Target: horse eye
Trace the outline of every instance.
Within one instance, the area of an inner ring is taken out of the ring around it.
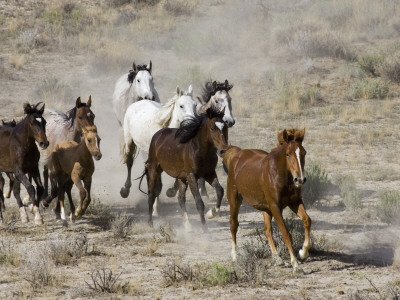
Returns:
[[[92,139],[88,139],[88,142],[91,143],[92,141]]]
[[[286,156],[289,157],[291,155],[288,153],[286,153]]]
[[[141,80],[137,79],[137,82],[140,83],[140,81]]]
[[[218,100],[216,100],[215,103],[218,103]]]
[[[183,105],[180,105],[180,108],[183,108]]]

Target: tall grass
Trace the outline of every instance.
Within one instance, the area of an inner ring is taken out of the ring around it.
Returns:
[[[400,192],[392,190],[383,190],[378,193],[379,199],[377,206],[377,213],[380,220],[384,222],[389,223],[395,222],[396,223],[400,223],[398,220],[400,215]]]

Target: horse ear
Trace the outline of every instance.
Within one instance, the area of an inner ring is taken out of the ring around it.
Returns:
[[[45,104],[43,104],[43,105],[39,111],[40,114],[43,114],[45,108]]]
[[[152,62],[151,59],[149,65],[146,66],[146,67],[150,74],[152,71]]]
[[[90,107],[91,107],[91,96],[90,94],[88,101],[87,102],[87,106]]]
[[[302,129],[304,130],[298,131],[297,132],[295,139],[295,140],[301,144],[304,139],[305,132],[305,128]]]
[[[181,94],[181,91],[178,85],[176,88],[176,93],[180,98]]]
[[[79,96],[76,101],[76,107],[79,107],[81,104],[81,99]]]
[[[30,104],[29,103],[25,103],[23,107],[24,109],[24,113],[26,114],[30,114],[32,110],[32,108]]]
[[[191,84],[188,88],[188,90],[187,95],[191,96],[193,91],[192,85]]]
[[[135,73],[136,73],[136,65],[134,61],[133,62],[132,68]]]
[[[206,111],[206,113],[209,119],[211,119],[213,115],[213,110],[210,106]]]
[[[215,91],[217,87],[217,83],[215,80],[212,84],[213,90],[214,91]]]
[[[288,143],[289,141],[289,137],[287,132],[285,128],[282,133],[282,137],[285,142]]]

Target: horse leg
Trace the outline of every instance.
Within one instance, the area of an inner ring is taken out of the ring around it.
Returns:
[[[160,166],[155,166],[154,164],[150,165],[151,164],[146,164],[145,168],[146,168],[145,172],[147,177],[148,189],[148,203],[149,215],[148,222],[151,227],[153,226],[152,216],[154,201],[155,203],[155,198],[160,194],[162,187],[161,176],[162,170]]]
[[[179,189],[178,200],[180,206],[183,219],[183,223],[185,228],[187,232],[191,231],[191,225],[190,225],[186,209],[186,193],[188,185],[188,183],[181,180],[177,180]]]
[[[58,191],[58,199],[57,203],[60,207],[60,215],[63,227],[67,227],[68,225],[66,218],[65,210],[64,205],[64,196],[65,198],[64,184],[63,179],[59,177],[57,181]]]
[[[76,210],[75,215],[76,218],[80,218],[81,217],[83,213],[82,206],[84,201],[87,196],[86,197],[87,192],[83,186],[79,177],[77,174],[74,174],[70,176],[72,180],[78,189],[80,194],[80,198],[79,202],[78,207]]]
[[[166,193],[167,197],[170,197],[171,198],[175,196],[179,188],[179,184],[178,179],[175,179],[174,185],[173,187],[168,189]]]
[[[84,181],[84,185],[86,192],[86,196],[83,202],[82,207],[82,211],[81,215],[83,215],[85,212],[87,208],[91,201],[91,195],[90,193],[92,181],[92,177],[91,176],[86,178],[82,181]]]
[[[43,181],[44,187],[44,197],[47,197],[49,192],[49,187],[48,183],[49,177],[49,171],[47,165],[44,165],[43,174],[43,179],[44,183]]]
[[[20,182],[24,185],[28,192],[30,199],[34,199],[35,197],[35,190],[33,186],[30,183],[28,179],[25,175],[20,169],[16,169],[14,173],[16,178],[19,181],[14,183],[13,192],[16,199],[19,207],[21,220],[23,223],[27,223],[29,220],[20,196]]]
[[[272,235],[273,234],[271,225],[272,215],[270,211],[262,211],[262,212],[264,219],[264,232],[269,244],[271,251],[273,259],[276,263],[276,265],[283,265],[283,260],[279,257]]]
[[[42,197],[44,190],[44,188],[41,181],[39,169],[37,167],[33,173],[32,172],[32,177],[36,185],[36,189],[37,195],[36,199],[34,199],[33,204],[33,212],[35,216],[34,220],[35,224],[40,225],[44,224],[43,223],[43,219],[39,211],[39,202]]]
[[[239,226],[238,217],[239,212],[242,201],[242,199],[238,194],[237,190],[233,183],[233,181],[228,175],[227,186],[227,196],[229,204],[230,210],[230,228],[232,239],[232,250],[231,252],[232,260],[235,261],[237,260],[237,242],[236,238],[237,232]]]
[[[200,188],[200,193],[202,197],[206,197],[209,198],[206,188],[205,183],[205,179],[203,178],[199,178],[198,180],[199,190]]]
[[[291,263],[294,270],[294,272],[302,272],[301,268],[298,266],[298,262],[294,253],[292,245],[292,240],[291,235],[287,228],[283,219],[282,213],[280,208],[275,204],[269,206],[272,214],[279,229],[280,230],[285,244],[288,249],[291,259]],[[272,202],[274,201],[270,201],[270,203]]]
[[[5,210],[4,201],[4,196],[3,192],[5,181],[1,173],[0,174],[0,226],[3,222],[2,212],[6,211]]]
[[[6,193],[6,198],[10,198],[11,197],[11,193],[13,189],[14,181],[15,183],[15,178],[13,174],[11,173],[6,173],[9,178],[9,190],[7,194]]]
[[[310,239],[310,235],[311,223],[312,223],[311,219],[306,212],[304,206],[304,205],[301,201],[301,203],[289,206],[292,211],[297,214],[298,217],[302,219],[304,228],[305,230],[305,238],[302,249],[299,250],[299,256],[301,260],[305,260],[308,256],[309,255],[308,250],[309,250],[311,246]]]
[[[207,213],[207,218],[211,219],[212,218],[219,216],[222,199],[224,194],[224,190],[220,184],[217,177],[216,173],[214,172],[211,177],[210,177],[206,179],[209,184],[216,189],[217,199],[216,207],[212,209],[210,209]],[[205,180],[202,178],[197,181],[199,182],[203,185],[205,190]]]
[[[187,179],[189,186],[195,200],[197,210],[198,210],[203,228],[203,232],[207,232],[208,230],[204,214],[204,203],[200,195],[197,183],[197,179],[193,173],[190,173]]]
[[[73,184],[72,179],[71,181],[70,177],[64,185],[64,188],[67,195],[70,207],[70,220],[71,222],[75,222],[75,207],[72,198],[71,189],[72,191]]]
[[[126,163],[128,172],[126,181],[124,187],[121,188],[120,193],[121,197],[126,198],[128,197],[130,191],[131,183],[131,171],[134,159],[134,158],[137,148],[136,144],[131,140],[130,140],[127,145],[128,150],[124,155],[124,162]]]

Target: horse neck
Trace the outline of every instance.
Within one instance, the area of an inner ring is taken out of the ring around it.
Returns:
[[[289,181],[287,181],[291,174],[287,168],[286,151],[288,144],[284,144],[280,146],[273,149],[268,155],[270,159],[274,160],[274,167],[275,165],[280,178],[281,176],[282,183],[288,184],[286,183]]]
[[[200,127],[198,132],[194,138],[198,144],[199,151],[201,156],[207,156],[211,153],[215,152],[216,148],[213,143],[209,140],[207,124],[206,123],[210,120],[206,120]]]
[[[86,144],[85,138],[82,138],[80,142],[77,147],[76,152],[80,154],[80,156],[85,158],[90,159],[92,155],[88,148]]]
[[[27,122],[28,122],[27,117],[26,118],[22,120],[19,124],[17,124],[13,131],[15,135],[22,143],[22,144],[30,147],[35,144],[35,138],[34,138],[31,130]]]
[[[173,109],[171,118],[168,125],[169,128],[179,128],[180,126],[180,121],[178,117],[177,110],[175,110],[176,101],[175,103],[172,109]]]

